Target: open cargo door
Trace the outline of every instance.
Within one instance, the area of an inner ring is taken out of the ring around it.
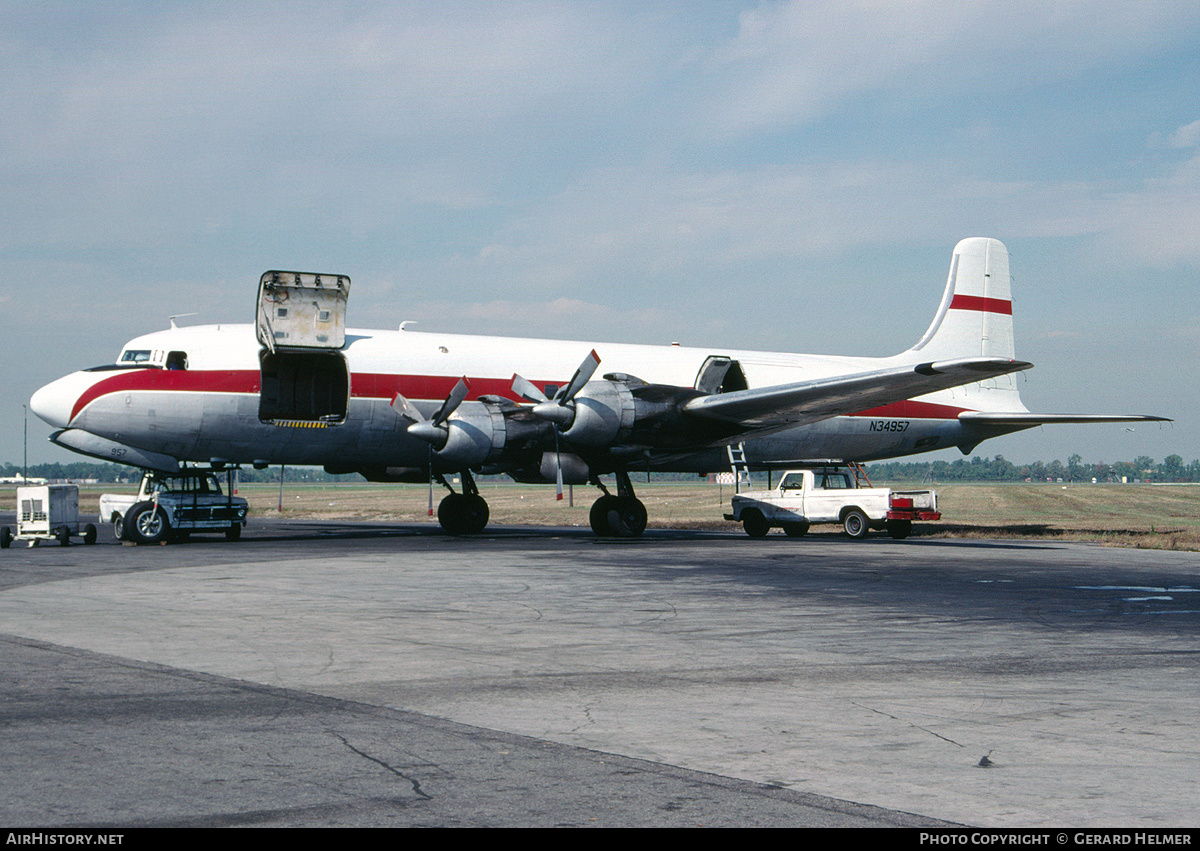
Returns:
[[[257,339],[263,347],[260,353],[261,369],[260,420],[281,425],[293,423],[340,423],[346,418],[350,390],[348,368],[340,351],[345,345],[345,319],[350,283],[349,276],[299,272],[267,271],[260,280],[256,322]]]

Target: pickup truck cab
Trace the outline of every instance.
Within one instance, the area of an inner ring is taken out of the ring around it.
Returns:
[[[226,492],[222,489],[213,470],[189,468],[173,476],[157,472],[146,472],[137,495],[102,494],[99,503],[99,520],[111,523],[117,539],[140,543],[156,543],[185,538],[192,532],[223,532],[228,540],[238,540],[248,512],[248,504],[245,499],[232,495],[232,471],[228,475]]]
[[[812,523],[839,523],[851,538],[860,539],[866,536],[869,529],[886,529],[893,538],[902,539],[910,535],[913,520],[935,520],[940,518],[935,490],[895,492],[888,488],[861,487],[853,469],[838,465],[824,465],[787,471],[773,490],[741,493],[732,497],[732,512],[725,515],[725,519],[742,523],[746,533],[752,537],[763,537],[772,527],[781,527],[788,536],[804,536]]]

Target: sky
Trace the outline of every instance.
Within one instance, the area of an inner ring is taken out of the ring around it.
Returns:
[[[0,390],[0,462],[22,463],[26,400],[40,385],[76,369],[112,361],[127,338],[168,326],[168,316],[195,313],[180,323],[250,322],[259,275],[279,267],[350,275],[349,324],[390,329],[409,319],[425,330],[875,356],[896,354],[920,338],[938,306],[955,243],[967,236],[997,237],[1011,253],[1017,356],[1036,365],[1019,380],[1027,407],[1043,412],[1152,413],[1176,419],[1168,425],[1046,427],[985,442],[972,453],[1025,462],[1081,455],[1085,462],[1200,455],[1200,296],[1200,5],[1193,2],[995,2],[645,2],[60,2],[0,2],[0,327],[8,344]],[[28,415],[29,462],[80,460],[46,441],[51,427]]]

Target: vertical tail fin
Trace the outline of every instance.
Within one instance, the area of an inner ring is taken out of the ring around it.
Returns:
[[[923,336],[909,351],[931,360],[978,356],[1015,358],[1008,254],[1004,245],[996,239],[976,237],[963,240],[955,247],[945,292],[933,321]]]

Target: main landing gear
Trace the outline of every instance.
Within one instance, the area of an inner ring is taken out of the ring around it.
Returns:
[[[460,473],[464,489],[462,493],[455,492],[443,475],[434,473],[436,480],[451,492],[439,502],[437,513],[439,523],[446,532],[452,535],[478,534],[486,527],[489,517],[489,508],[487,502],[478,492],[477,486],[469,471],[465,470]]]
[[[627,471],[616,472],[618,494],[613,496],[598,478],[593,477],[591,483],[600,489],[603,495],[597,499],[590,510],[589,521],[594,533],[599,537],[610,537],[631,538],[640,536],[645,530],[647,523],[647,511],[643,503],[635,497]]]

